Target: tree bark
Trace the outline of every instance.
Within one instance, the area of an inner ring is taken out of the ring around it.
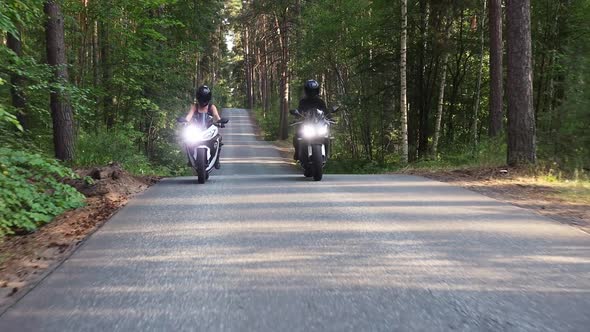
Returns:
[[[47,16],[46,29],[47,59],[49,65],[54,68],[54,84],[67,84],[68,78],[67,64],[65,51],[64,28],[64,21],[59,4],[56,0],[47,0],[44,4],[44,11]],[[50,101],[50,105],[53,124],[53,134],[55,153],[56,158],[65,161],[72,161],[74,158],[74,121],[71,107],[66,96],[55,87],[51,90]]]
[[[263,102],[264,116],[270,109],[271,87],[272,83],[270,78],[271,74],[272,67],[270,63],[269,58],[268,52],[269,46],[267,46],[268,40],[269,39],[265,38],[262,43],[263,61],[263,73],[264,77],[263,86]],[[265,26],[267,22],[263,21]]]
[[[490,43],[490,110],[489,137],[497,137],[502,131],[503,105],[503,53],[502,30],[502,11],[501,4],[502,0],[490,0],[489,17]]]
[[[20,124],[25,130],[28,129],[28,124],[26,112],[26,101],[23,92],[25,81],[24,77],[16,73],[11,73],[10,77],[11,87],[10,92],[12,100],[12,104],[15,109],[17,109],[17,118]],[[7,37],[7,47],[13,51],[18,57],[22,57],[22,44],[20,38],[20,34],[15,36],[8,32]]]
[[[400,46],[401,53],[400,62],[401,80],[400,84],[401,92],[400,98],[401,122],[402,148],[401,162],[404,164],[408,164],[408,124],[407,101],[407,82],[406,80],[407,70],[406,66],[407,62],[407,27],[408,23],[407,14],[407,0],[402,0],[401,7],[402,26],[401,37],[401,48]]]
[[[289,95],[289,69],[290,53],[289,46],[288,23],[288,17],[289,11],[287,7],[284,12],[280,26],[277,18],[276,23],[280,28],[278,30],[282,54],[280,68],[281,86],[280,97],[281,95],[280,108],[279,139],[284,140],[288,139],[288,133]]]
[[[421,16],[420,21],[420,31],[421,47],[418,47],[418,55],[417,78],[415,96],[413,103],[417,112],[417,129],[415,133],[417,144],[415,148],[417,151],[417,158],[426,157],[429,151],[428,147],[430,135],[430,123],[431,99],[433,95],[434,86],[430,86],[431,82],[431,78],[433,71],[433,57],[427,58],[427,54],[431,51],[429,48],[429,34],[430,6],[428,1],[424,0],[420,0],[419,4]],[[408,134],[413,137],[411,128]]]
[[[113,127],[115,123],[115,116],[113,106],[113,100],[112,95],[113,91],[110,86],[112,74],[111,69],[110,51],[109,30],[110,9],[108,9],[110,5],[108,2],[103,5],[107,8],[105,15],[98,24],[98,32],[102,78],[101,82],[104,94],[102,100],[104,120],[107,127],[109,129]]]
[[[477,80],[475,101],[474,106],[474,111],[471,131],[472,137],[472,152],[475,154],[477,150],[478,140],[478,125],[479,111],[481,91],[481,86],[483,70],[484,46],[485,48],[484,37],[484,20],[486,8],[486,0],[483,0],[483,6],[482,11],[480,17],[480,22],[479,26],[480,32],[480,43],[479,66]]]
[[[251,61],[250,42],[250,36],[249,29],[245,27],[244,32],[244,55],[246,75],[246,82],[247,94],[248,108],[251,109],[254,107],[253,86],[253,79],[252,74],[253,74]]]
[[[514,166],[536,162],[536,132],[533,105],[532,60],[531,30],[530,7],[530,0],[507,0],[507,59],[508,63],[507,84],[508,116],[508,150],[507,161],[509,165]]]
[[[432,157],[435,158],[437,157],[438,148],[438,144],[440,136],[442,118],[443,114],[444,100],[444,95],[446,84],[446,77],[449,53],[445,52],[443,59],[442,74],[440,85],[438,105],[437,112],[433,142],[432,149]]]

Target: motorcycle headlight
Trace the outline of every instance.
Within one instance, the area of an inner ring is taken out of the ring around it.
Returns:
[[[302,129],[302,136],[305,138],[310,138],[319,137],[327,135],[328,131],[328,126],[326,125],[304,125]]]
[[[314,126],[312,125],[304,125],[302,128],[302,136],[305,138],[310,138],[316,136],[316,131]]]
[[[201,140],[202,136],[202,132],[195,126],[194,125],[190,125],[185,128],[183,135],[185,141],[189,143],[195,143]]]

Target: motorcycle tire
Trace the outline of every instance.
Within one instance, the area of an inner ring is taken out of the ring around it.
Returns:
[[[313,173],[311,168],[310,167],[307,167],[304,169],[304,173],[303,173],[305,177],[310,178],[308,177],[312,177]]]
[[[314,181],[321,181],[323,176],[323,162],[322,149],[321,145],[317,144],[312,146],[312,154],[311,159],[312,163],[311,167]]]
[[[207,175],[206,168],[207,154],[207,150],[202,148],[200,148],[197,152],[196,168],[198,180],[199,185],[200,184],[204,184],[206,180]]]

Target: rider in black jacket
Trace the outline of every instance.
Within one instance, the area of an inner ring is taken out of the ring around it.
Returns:
[[[326,112],[327,107],[325,102],[319,97],[320,91],[320,87],[319,83],[315,80],[311,79],[306,82],[304,86],[305,97],[300,100],[298,108],[299,112],[302,114],[311,110],[318,109]],[[299,128],[295,127],[295,133],[293,139],[293,144],[295,149],[294,158],[296,160],[298,160],[299,153],[298,150],[298,146]]]

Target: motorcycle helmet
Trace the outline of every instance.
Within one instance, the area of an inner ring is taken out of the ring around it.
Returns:
[[[320,94],[320,86],[318,82],[316,80],[310,79],[305,83],[304,87],[305,95],[309,98],[317,96]]]
[[[196,94],[196,98],[198,103],[201,107],[208,105],[211,100],[212,96],[212,94],[211,90],[208,86],[204,85],[200,87],[199,87]]]

